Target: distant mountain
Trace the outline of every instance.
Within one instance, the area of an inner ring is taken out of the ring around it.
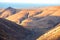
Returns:
[[[9,7],[5,9],[1,12],[0,11],[0,16],[1,18],[5,18],[11,15],[16,13],[16,9]]]

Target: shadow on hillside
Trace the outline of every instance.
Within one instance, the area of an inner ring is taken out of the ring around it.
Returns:
[[[32,32],[32,31],[26,29],[19,25],[15,23],[2,18],[0,18],[0,40],[25,40],[27,36],[28,37],[33,35]]]
[[[42,20],[42,22],[48,22],[46,23],[48,25],[48,28],[46,28],[44,27],[44,28],[37,28],[33,30],[28,30],[28,28],[24,28],[22,26],[8,20],[6,20],[6,19],[0,18],[0,38],[2,40],[3,39],[3,40],[36,40],[37,38],[40,37],[42,34],[46,33],[47,31],[53,28],[58,24],[60,23],[60,17],[57,16],[48,16],[48,17],[45,17],[45,19]],[[35,30],[39,31],[36,33]],[[52,25],[51,28],[50,25]],[[41,26],[43,26],[43,24]],[[41,22],[41,21],[40,21]],[[45,24],[45,23],[44,24]],[[46,29],[46,30],[45,30]],[[43,31],[42,30],[43,30]]]
[[[24,27],[35,32],[34,36],[32,38],[34,38],[36,39],[51,29],[53,29],[56,25],[60,23],[60,16],[48,16],[43,18],[42,19],[34,20],[32,21],[32,22],[29,22],[30,23],[30,25],[34,25],[31,27],[31,26]],[[33,21],[37,21],[33,24]],[[37,26],[34,26],[36,22]],[[28,22],[27,25],[29,25]],[[31,23],[32,23],[32,24]],[[38,25],[39,24],[39,25]]]
[[[52,29],[55,27],[60,23],[60,16],[48,16],[41,19],[40,19],[41,21],[39,21],[40,23],[41,24],[39,28],[37,28],[37,31],[39,31],[37,36],[36,36],[36,39],[45,33]],[[43,27],[43,28],[40,28],[40,27]],[[46,28],[45,27],[46,27]],[[40,31],[41,30],[41,31]],[[43,31],[42,31],[43,30]],[[39,32],[40,32],[40,33]]]

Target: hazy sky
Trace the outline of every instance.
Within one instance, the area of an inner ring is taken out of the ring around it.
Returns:
[[[5,8],[9,7],[18,8],[23,8],[36,7],[41,7],[44,6],[42,7],[47,6],[58,6],[56,5],[60,6],[60,0],[0,0],[0,8]]]
[[[28,3],[39,4],[60,4],[60,0],[0,0],[0,2],[5,2],[10,3],[8,2],[13,3]]]

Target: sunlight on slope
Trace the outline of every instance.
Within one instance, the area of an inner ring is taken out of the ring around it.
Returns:
[[[0,11],[1,12],[5,9],[1,8]]]
[[[49,15],[52,16],[60,16],[60,9],[55,12],[56,13]]]
[[[19,21],[18,20],[24,16],[27,12],[25,11],[21,11],[13,15],[6,18],[7,19],[13,21],[17,23],[19,23]]]
[[[1,18],[5,18],[11,15],[12,13],[8,10],[4,12],[2,13],[4,14],[1,14],[0,18],[1,16]]]
[[[32,10],[28,10],[29,16],[30,17],[32,17],[36,15],[37,14],[39,14],[37,13],[43,11],[40,9],[34,9]]]
[[[54,13],[54,12],[59,10],[60,6],[54,6],[50,7],[45,7],[40,9],[44,11],[40,14],[33,17],[44,17]]]
[[[46,33],[37,39],[38,40],[59,40],[60,38],[60,24],[58,24],[55,28]]]
[[[28,18],[29,19],[27,19],[23,21],[22,22],[20,25],[24,26],[28,26],[27,25],[28,22],[32,22],[32,20]]]

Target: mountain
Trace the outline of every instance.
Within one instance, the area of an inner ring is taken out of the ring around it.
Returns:
[[[1,11],[1,15],[0,13],[1,18],[4,18],[10,21],[14,22],[19,25],[26,29],[30,30],[30,31],[34,32],[34,34],[31,38],[30,40],[36,40],[36,39],[42,35],[47,32],[51,29],[55,28],[55,26],[57,26],[60,22],[60,6],[50,6],[46,7],[43,7],[35,9],[15,9],[10,7],[5,9],[5,11]],[[13,10],[15,12],[10,11]],[[29,40],[28,38],[25,40]],[[6,25],[7,25],[7,24],[6,23]]]
[[[16,9],[9,7],[3,10],[2,11],[1,13],[0,11],[0,18],[5,18],[11,15],[16,13]]]

